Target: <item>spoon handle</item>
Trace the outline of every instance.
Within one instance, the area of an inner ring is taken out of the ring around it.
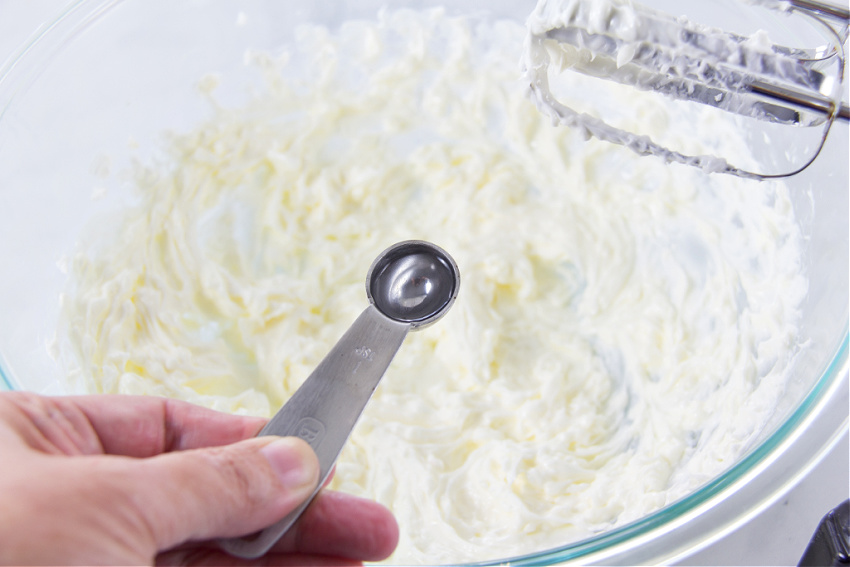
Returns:
[[[371,304],[356,320],[303,384],[261,431],[258,435],[297,436],[309,443],[317,455],[320,465],[320,482],[312,496],[300,506],[275,524],[248,536],[219,540],[220,546],[230,554],[244,558],[256,558],[268,551],[299,517],[313,499],[328,476],[346,440],[410,328],[410,324],[393,321],[382,314]]]

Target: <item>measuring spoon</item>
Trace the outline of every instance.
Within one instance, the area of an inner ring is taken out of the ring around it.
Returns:
[[[321,488],[365,406],[409,331],[423,328],[435,322],[446,313],[456,298],[461,280],[457,264],[445,251],[433,244],[423,241],[412,240],[398,243],[383,251],[371,265],[366,277],[366,291],[370,304],[290,399],[257,435],[297,436],[306,441],[314,449],[320,464],[320,480],[314,493],[301,505],[275,524],[248,536],[219,540],[220,546],[230,554],[244,558],[255,558],[264,554],[293,525]]]

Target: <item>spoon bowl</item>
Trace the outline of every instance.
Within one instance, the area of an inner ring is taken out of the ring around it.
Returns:
[[[453,259],[442,249],[428,242],[413,240],[398,243],[381,253],[372,265],[366,278],[366,291],[370,302],[385,316],[396,321],[410,324],[411,328],[418,329],[434,323],[446,313],[456,299],[460,280],[459,270]]]

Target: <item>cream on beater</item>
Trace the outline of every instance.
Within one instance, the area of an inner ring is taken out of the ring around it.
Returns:
[[[571,78],[565,81],[567,88],[554,86],[568,69],[607,81],[607,89],[622,88],[654,92],[672,98],[668,104],[671,114],[678,104],[699,103],[676,118],[695,130],[704,141],[712,136],[704,127],[717,119],[727,123],[728,117],[712,115],[713,108],[762,122],[740,125],[742,131],[753,130],[753,139],[766,138],[761,151],[770,146],[765,124],[794,126],[776,137],[796,136],[805,127],[829,125],[831,111],[839,104],[839,114],[846,112],[846,105],[841,106],[835,78],[819,67],[828,67],[814,52],[774,45],[764,29],[745,36],[698,24],[682,16],[675,17],[630,0],[540,0],[526,23],[529,31],[522,58],[523,73],[537,106],[556,123],[583,130],[588,135],[629,148],[642,155],[653,155],[667,161],[695,166],[710,172],[722,172],[757,178],[764,174],[793,173],[805,167],[806,160],[783,156],[789,163],[784,169],[764,170],[751,160],[742,162],[740,152],[723,153],[723,144],[704,144],[700,154],[683,149],[666,138],[659,140],[644,129],[612,126],[605,115],[577,111],[577,99],[569,96],[578,83]],[[812,155],[801,141],[801,147],[793,150],[807,158]],[[826,130],[815,128],[817,135],[825,137]],[[765,152],[764,162],[776,161]],[[833,65],[840,65],[839,57],[833,57]]]

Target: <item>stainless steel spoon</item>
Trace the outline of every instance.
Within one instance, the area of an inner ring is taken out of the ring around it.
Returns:
[[[299,517],[313,499],[328,476],[342,448],[365,406],[409,331],[423,328],[435,322],[446,313],[456,298],[460,282],[459,270],[453,259],[441,248],[425,241],[404,241],[389,248],[380,254],[369,269],[366,280],[366,291],[370,304],[296,392],[261,431],[259,435],[297,436],[308,442],[316,453],[320,464],[320,483],[312,496],[300,506],[275,524],[248,536],[220,540],[221,547],[229,553],[242,558],[256,558],[268,551]]]

